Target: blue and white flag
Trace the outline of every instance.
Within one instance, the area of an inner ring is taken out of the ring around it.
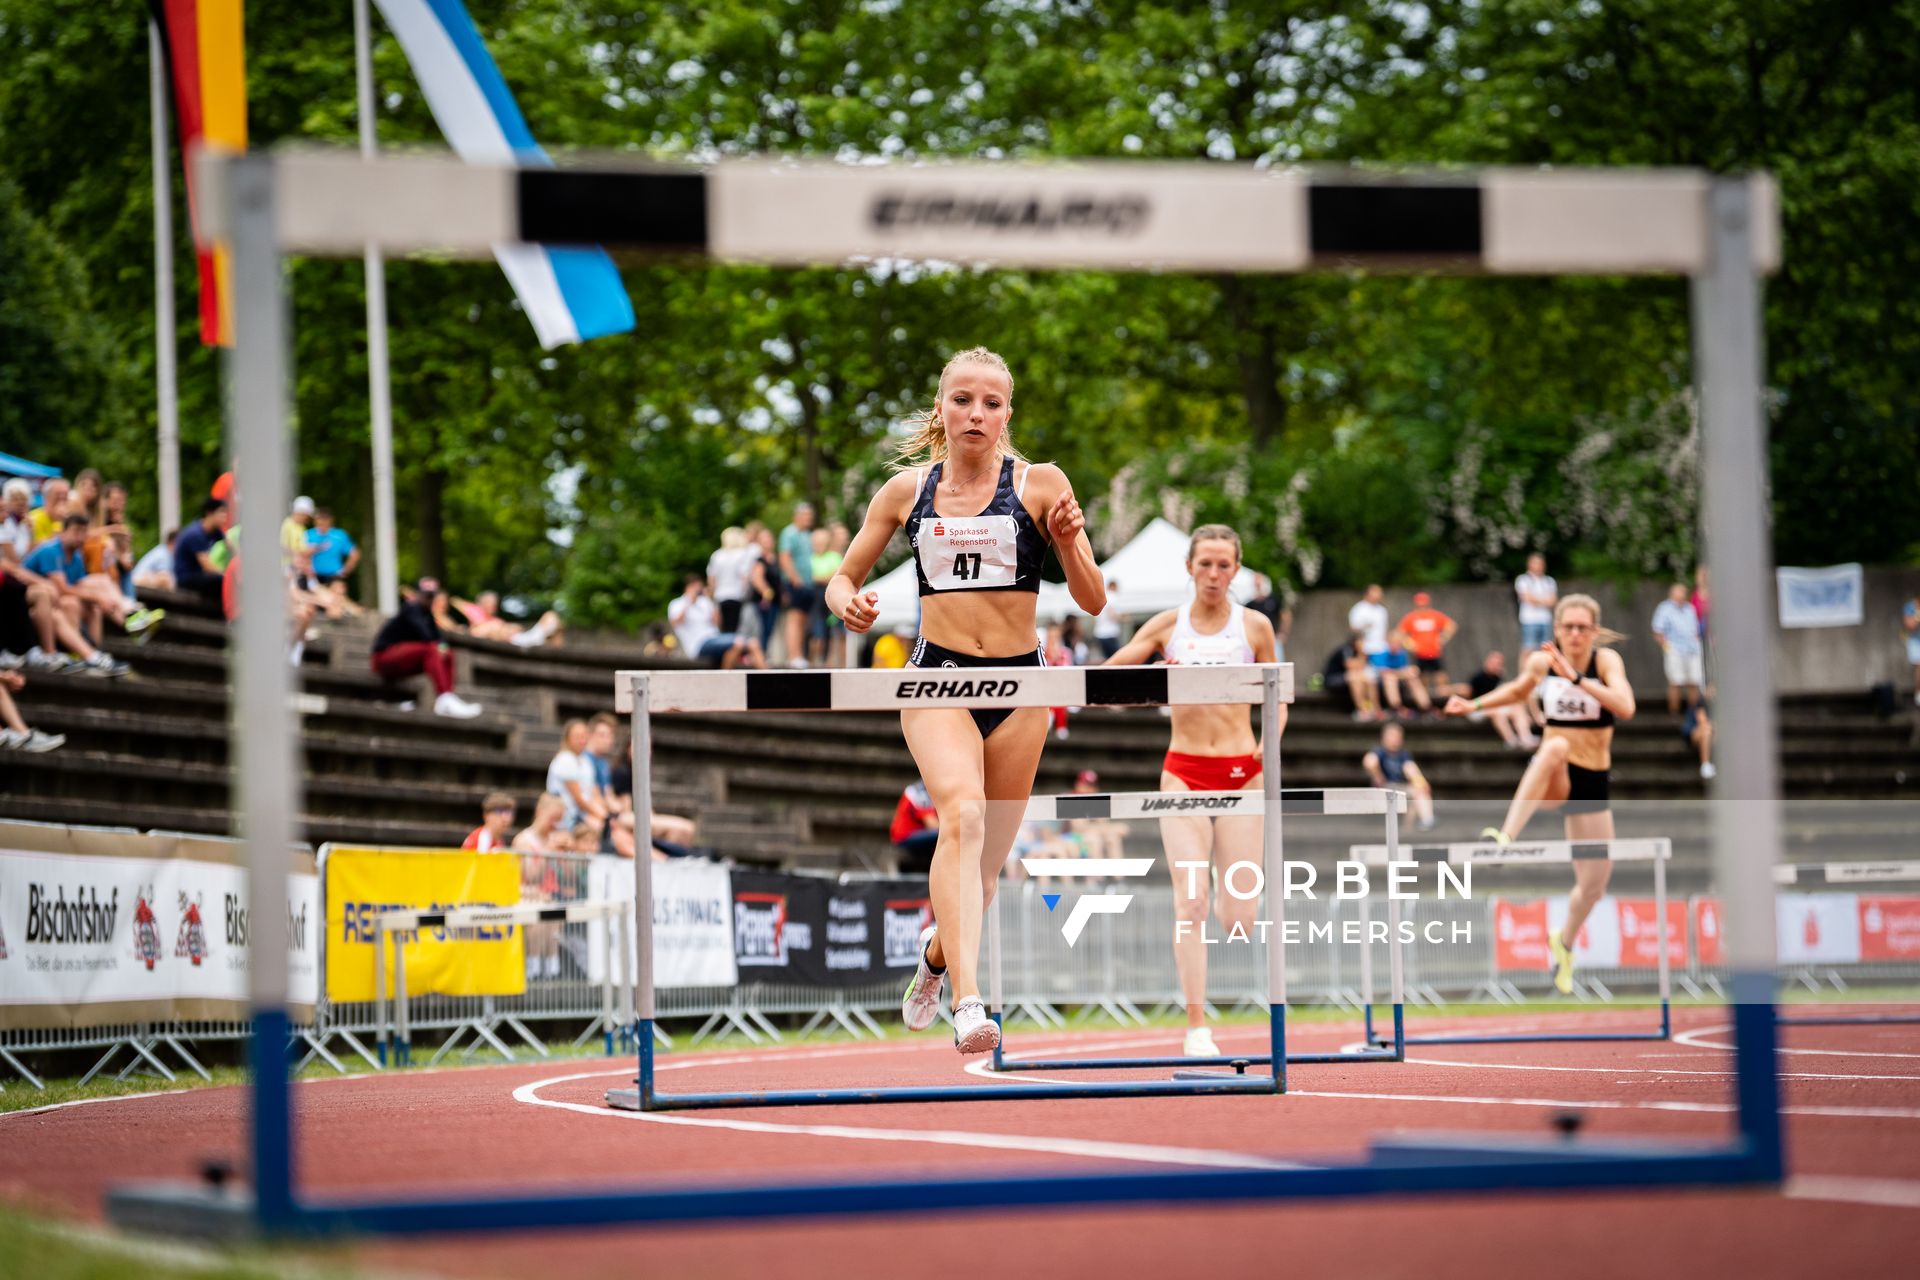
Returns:
[[[551,159],[534,139],[506,83],[460,0],[375,0],[411,64],[434,117],[453,149],[468,162],[551,166]],[[631,303],[611,258],[600,248],[497,245],[494,252],[545,349],[635,328]]]

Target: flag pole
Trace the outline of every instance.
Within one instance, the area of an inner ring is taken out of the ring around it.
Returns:
[[[177,387],[177,324],[175,314],[167,97],[168,80],[163,39],[157,21],[150,18],[148,26],[150,57],[150,99],[155,279],[155,339],[156,345],[158,534],[163,540],[167,532],[180,527],[180,477]]]
[[[399,600],[393,469],[392,425],[384,264],[381,248],[370,244],[364,250],[374,512],[374,543],[378,609],[387,616],[397,612]],[[372,159],[377,151],[374,87],[371,60],[369,0],[354,0],[359,141],[362,155]]]

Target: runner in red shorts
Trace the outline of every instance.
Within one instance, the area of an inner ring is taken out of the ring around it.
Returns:
[[[1174,951],[1189,1020],[1183,1052],[1194,1057],[1220,1056],[1205,1020],[1207,948],[1205,933],[1211,900],[1224,939],[1230,942],[1253,939],[1257,900],[1237,898],[1226,890],[1228,872],[1234,862],[1260,863],[1262,823],[1259,817],[1180,816],[1159,819],[1177,900]],[[1205,525],[1192,534],[1187,566],[1194,583],[1194,598],[1184,606],[1155,615],[1107,663],[1133,665],[1151,662],[1158,655],[1173,664],[1239,664],[1276,661],[1275,637],[1270,619],[1233,601],[1228,590],[1241,562],[1239,535],[1226,525]],[[1262,771],[1261,750],[1252,726],[1251,708],[1242,706],[1175,706],[1171,715],[1172,735],[1161,778],[1162,791],[1235,791],[1257,787]],[[1246,893],[1256,881],[1244,871],[1233,883]],[[1210,865],[1210,872],[1176,865],[1193,862]],[[1279,729],[1284,730],[1286,707],[1280,707]]]

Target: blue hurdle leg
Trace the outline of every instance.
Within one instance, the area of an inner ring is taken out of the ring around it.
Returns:
[[[653,1018],[639,1018],[636,1025],[636,1038],[638,1042],[638,1074],[636,1080],[639,1110],[648,1111],[658,1109],[655,1105],[656,1091],[655,1080]]]

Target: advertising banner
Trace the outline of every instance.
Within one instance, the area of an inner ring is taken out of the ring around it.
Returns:
[[[367,1002],[375,999],[376,919],[381,912],[403,908],[441,909],[465,906],[509,906],[521,900],[520,860],[511,853],[370,850],[333,846],[327,850],[324,864],[326,913],[326,991],[334,1002]],[[405,944],[409,993],[413,995],[518,995],[525,991],[525,938],[521,926],[506,925],[455,930],[436,928],[393,933],[387,953],[388,991],[392,994],[393,943]]]
[[[1857,562],[1818,568],[1780,566],[1776,568],[1778,603],[1781,628],[1860,626],[1864,620],[1864,581],[1862,565]]]
[[[1616,899],[1621,947],[1619,963],[1624,968],[1657,969],[1659,962],[1658,907],[1654,899]],[[1686,967],[1688,956],[1686,909],[1684,902],[1668,899],[1668,961],[1670,969],[1677,970]]]
[[[703,859],[679,858],[652,865],[655,988],[730,987],[737,983],[730,872],[726,866]],[[595,900],[632,900],[635,892],[635,868],[631,860],[597,856],[588,867],[589,896]],[[607,921],[593,920],[586,925],[586,970],[592,983],[605,980]],[[629,964],[637,953],[637,941],[629,932]]]
[[[1860,957],[1864,962],[1909,961],[1920,959],[1920,895],[1861,895],[1858,900]]]
[[[918,934],[932,920],[925,882],[908,880],[838,882],[822,878],[735,871],[733,880],[735,954],[742,981],[787,981],[819,986],[857,987],[906,976],[918,961]]]
[[[224,1020],[247,1017],[250,962],[248,880],[237,842],[206,838],[144,835],[129,831],[29,827],[24,824],[0,832],[0,1027],[75,1027],[127,1021]],[[288,889],[290,1000],[298,1008],[310,1008],[317,998],[318,886],[310,854],[296,852]]]
[[[1657,904],[1651,899],[1605,897],[1596,904],[1574,941],[1576,966],[1608,968],[1657,968],[1659,955]],[[1543,971],[1551,964],[1547,936],[1563,927],[1568,913],[1568,897],[1559,895],[1545,899],[1525,900],[1493,899],[1495,960],[1498,971]],[[1670,966],[1685,966],[1687,956],[1686,904],[1678,901],[1668,901],[1668,949]]]
[[[1777,955],[1780,964],[1858,963],[1862,956],[1860,919],[1857,894],[1795,894],[1783,893],[1776,896]]]

